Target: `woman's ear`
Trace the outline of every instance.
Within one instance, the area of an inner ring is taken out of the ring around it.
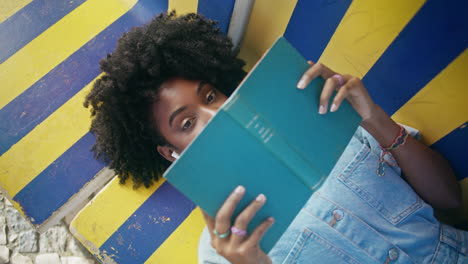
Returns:
[[[176,151],[172,148],[168,146],[159,146],[158,144],[157,149],[157,150],[161,156],[162,156],[167,160],[171,162],[173,162],[177,159],[171,154]]]

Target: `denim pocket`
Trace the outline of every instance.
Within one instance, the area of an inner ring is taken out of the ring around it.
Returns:
[[[321,260],[320,264],[321,263],[349,263],[356,264],[360,263],[351,256],[340,249],[336,247],[331,243],[306,227],[299,235],[295,242],[291,250],[285,259],[283,264],[297,263],[310,263],[314,260]]]
[[[422,207],[423,203],[419,197],[407,183],[393,170],[385,163],[385,173],[382,177],[377,174],[377,168],[379,160],[377,155],[371,152],[367,145],[363,144],[361,149],[355,157],[343,171],[338,175],[338,179],[347,187],[368,204],[377,210],[379,214],[392,224],[396,225],[417,210]]]

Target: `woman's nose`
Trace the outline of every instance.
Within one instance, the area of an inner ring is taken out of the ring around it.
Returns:
[[[217,112],[219,108],[219,106],[215,106],[217,107],[203,107],[201,113],[204,124],[205,125],[212,119]]]

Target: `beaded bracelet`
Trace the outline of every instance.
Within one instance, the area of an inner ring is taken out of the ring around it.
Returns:
[[[382,150],[382,153],[379,159],[379,163],[378,165],[377,172],[379,176],[384,176],[384,172],[385,168],[384,163],[385,163],[391,166],[397,166],[397,163],[393,156],[391,155],[390,150],[393,150],[398,148],[406,144],[407,140],[409,134],[407,132],[404,127],[398,124],[399,128],[400,126],[400,131],[398,135],[389,147],[383,147],[381,144],[380,146]],[[390,158],[392,162],[385,160],[385,155],[389,155]]]

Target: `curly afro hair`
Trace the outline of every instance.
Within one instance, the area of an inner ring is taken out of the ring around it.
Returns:
[[[232,41],[216,27],[217,22],[205,18],[197,14],[189,14],[178,17],[174,11],[168,14],[160,14],[149,23],[143,26],[134,28],[120,37],[115,51],[100,62],[103,76],[95,82],[91,91],[85,99],[84,106],[89,107],[93,118],[90,130],[96,137],[96,142],[92,148],[95,158],[108,164],[118,175],[122,184],[129,178],[133,179],[135,189],[142,184],[148,188],[171,164],[157,152],[157,145],[165,146],[169,144],[161,135],[157,126],[151,120],[151,105],[157,103],[160,85],[170,78],[179,77],[191,80],[202,80],[213,84],[222,92],[227,95],[231,94],[247,73],[241,69],[245,63],[236,57],[236,52],[232,51]]]

